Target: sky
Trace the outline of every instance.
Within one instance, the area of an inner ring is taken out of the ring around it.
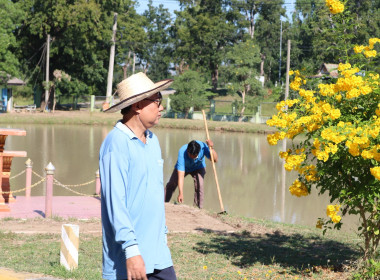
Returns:
[[[161,4],[163,4],[164,8],[167,8],[172,15],[174,16],[174,10],[179,10],[179,4],[177,0],[153,0],[153,5],[157,7]],[[137,13],[142,14],[147,8],[149,1],[150,0],[138,0],[138,1],[140,5],[137,9]]]
[[[172,15],[174,16],[174,10],[179,10],[179,4],[177,0],[153,0],[153,5],[157,7],[161,4],[163,4],[164,8],[167,8]],[[291,20],[291,14],[294,9],[294,4],[295,0],[284,0],[285,4],[284,7],[286,7],[289,20]],[[137,13],[141,14],[146,10],[149,2],[149,0],[138,0],[138,1],[140,5],[137,9]],[[285,21],[285,17],[281,20]]]

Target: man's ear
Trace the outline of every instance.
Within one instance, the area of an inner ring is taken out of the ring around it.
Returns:
[[[133,107],[131,109],[136,112],[140,110],[140,106],[138,101],[137,103],[135,103],[131,105]]]

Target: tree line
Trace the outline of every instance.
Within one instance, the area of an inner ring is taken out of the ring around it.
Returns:
[[[0,0],[0,82],[4,85],[11,76],[26,79],[30,91],[26,94],[32,94],[32,89],[39,85],[49,89],[56,98],[86,95],[105,95],[114,13],[117,13],[116,50],[114,76],[115,83],[137,71],[145,71],[153,81],[175,76],[178,92],[173,103],[178,110],[188,110],[184,103],[201,107],[215,94],[236,94],[240,97],[239,104],[241,110],[268,94],[257,78],[261,76],[265,77],[265,88],[271,88],[272,99],[281,99],[281,91],[274,87],[285,82],[286,41],[292,40],[291,68],[300,69],[311,75],[315,74],[322,63],[340,63],[342,49],[348,44],[361,44],[371,37],[380,37],[380,0],[349,0],[344,7],[352,16],[352,21],[343,23],[350,40],[341,40],[332,21],[324,0],[296,0],[291,19],[285,8],[290,0],[177,0],[180,9],[172,14],[162,4],[157,7],[150,0],[142,14],[137,14],[136,7],[147,3],[129,0]],[[51,35],[49,84],[43,84],[46,52],[46,37]],[[378,59],[373,65],[379,67]]]

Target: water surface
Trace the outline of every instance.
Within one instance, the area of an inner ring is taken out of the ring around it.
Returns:
[[[318,217],[326,217],[325,210],[329,200],[327,196],[318,196],[315,190],[307,197],[298,198],[289,193],[288,188],[296,178],[296,173],[283,172],[282,161],[277,154],[284,148],[282,142],[275,146],[268,146],[265,135],[259,134],[216,132],[209,132],[220,160],[215,164],[224,208],[228,213],[263,219],[302,225],[315,225]],[[94,180],[95,173],[98,169],[98,151],[103,140],[112,127],[108,126],[49,125],[12,125],[8,128],[18,128],[27,130],[27,136],[9,136],[6,141],[5,150],[25,150],[33,163],[33,171],[45,177],[45,168],[50,161],[55,167],[55,178],[65,185],[78,185]],[[167,182],[175,164],[179,148],[193,139],[206,140],[206,135],[204,131],[181,130],[171,129],[152,129],[160,141],[164,163],[164,181]],[[205,208],[215,212],[220,212],[221,208],[211,162],[207,161],[205,184]],[[194,189],[191,176],[187,176],[185,180],[184,193],[184,204],[192,205]],[[13,158],[11,177],[25,169],[26,158]],[[86,194],[94,194],[95,184],[90,184],[71,188],[78,192]],[[13,190],[24,188],[25,184],[25,174],[10,181]],[[54,185],[54,195],[76,195],[59,186]],[[44,195],[44,183],[32,188],[32,196]],[[349,217],[346,221],[350,228],[354,225],[356,219]],[[39,180],[38,176],[33,176],[32,184]],[[173,199],[178,196],[175,192]],[[16,193],[17,196],[25,193]]]

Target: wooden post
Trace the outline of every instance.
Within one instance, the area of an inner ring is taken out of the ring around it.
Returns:
[[[60,264],[64,266],[67,270],[71,271],[74,269],[78,268],[78,264],[79,234],[79,225],[69,224],[63,224],[62,227],[61,241],[60,260]]]
[[[5,205],[5,200],[3,197],[2,182],[3,158],[3,154],[5,142],[7,135],[4,135],[0,134],[0,212],[9,212],[10,210],[8,205]]]
[[[100,194],[101,186],[99,171],[98,169],[96,172],[95,187],[95,192],[98,196]]]
[[[45,218],[50,218],[52,215],[52,208],[53,190],[53,186],[54,174],[55,168],[51,162],[46,166],[45,170],[46,172],[46,186],[45,205]]]
[[[33,163],[30,158],[25,162],[26,169],[26,173],[25,190],[25,196],[26,198],[30,198],[31,194],[31,190],[32,174],[32,167]]]
[[[5,192],[2,197],[5,199],[5,203],[14,203],[16,200],[11,191],[10,185],[10,181],[11,167],[12,161],[15,154],[15,152],[4,151],[3,154],[3,160],[2,181],[2,191]]]

